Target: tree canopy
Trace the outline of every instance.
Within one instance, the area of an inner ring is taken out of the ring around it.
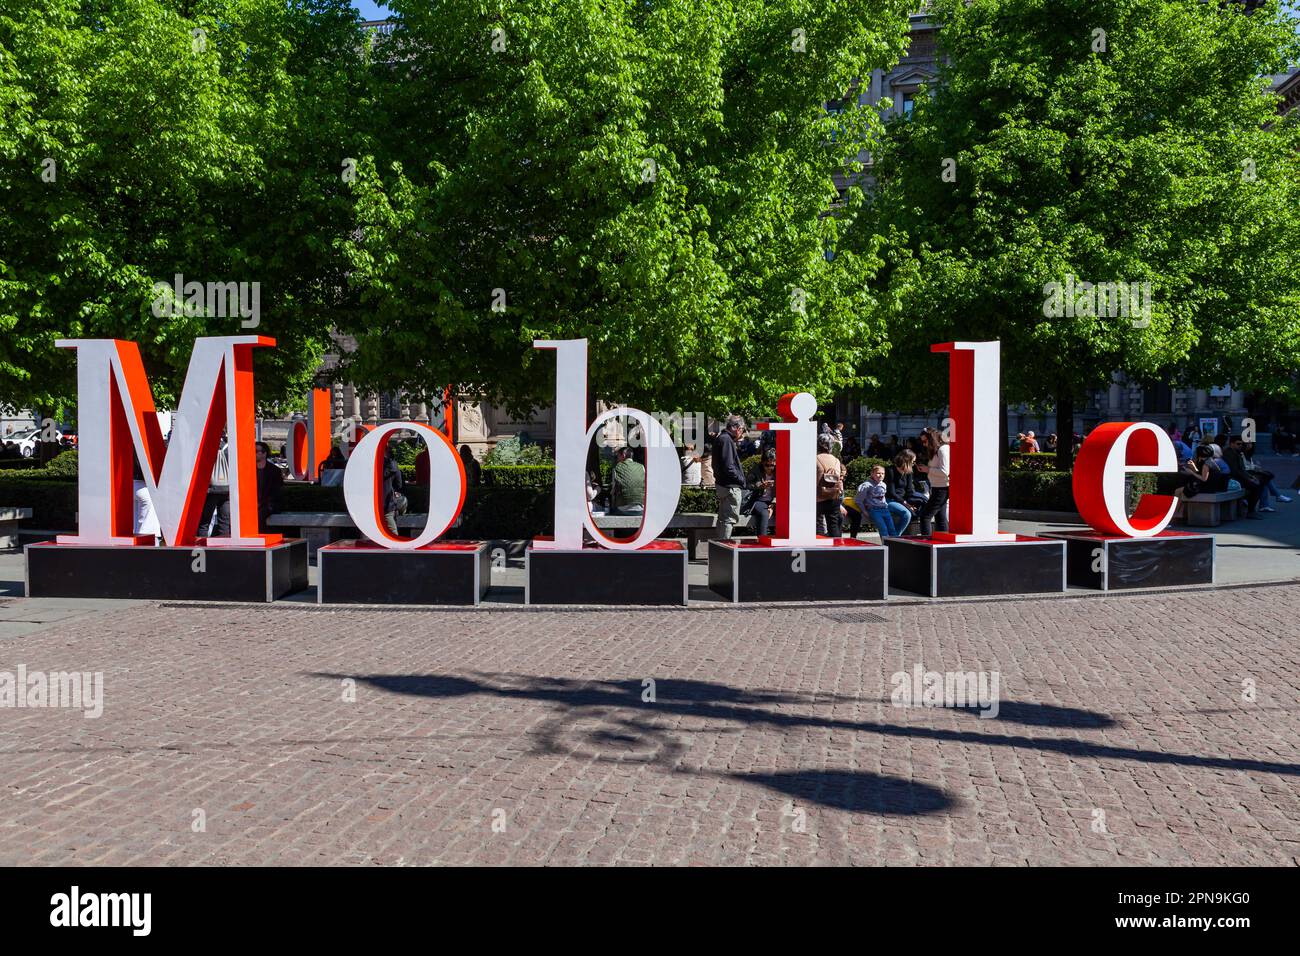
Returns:
[[[374,151],[363,158],[355,188],[359,231],[344,243],[364,311],[352,326],[358,349],[345,357],[347,378],[380,388],[467,383],[515,409],[550,403],[553,369],[548,355],[532,351],[534,338],[589,338],[591,395],[657,408],[707,410],[768,408],[787,388],[809,389],[824,399],[856,377],[883,344],[868,283],[879,263],[870,245],[840,251],[840,234],[860,209],[859,197],[827,216],[837,197],[832,175],[852,165],[877,113],[851,102],[843,114],[828,116],[824,103],[844,96],[855,79],[896,60],[905,46],[909,0],[699,0],[686,5],[591,0],[428,3],[394,0],[401,26],[377,45],[371,113],[377,120]]]
[[[1068,420],[1076,396],[1107,383],[1117,369],[1142,379],[1206,386],[1229,383],[1276,392],[1294,386],[1300,347],[1300,125],[1279,119],[1266,76],[1297,60],[1296,23],[1270,2],[1248,16],[1240,5],[1164,0],[934,0],[928,12],[940,25],[941,79],[908,117],[891,123],[876,154],[877,185],[867,214],[854,225],[863,248],[889,236],[881,296],[893,355],[866,396],[881,407],[940,406],[945,398],[943,361],[897,361],[945,340],[998,338],[1003,342],[1003,388],[1009,401],[1056,400]],[[1077,283],[1150,283],[1150,315],[1100,315]],[[1077,309],[1052,302],[1048,284],[1076,282]]]
[[[346,0],[7,0],[0,12],[0,401],[53,409],[76,394],[73,358],[53,345],[61,337],[122,337],[138,341],[161,401],[174,400],[196,336],[247,332],[275,336],[279,347],[258,351],[259,395],[274,398],[299,390],[315,371],[332,325],[352,307],[336,239],[352,230],[351,197],[341,177],[341,160],[361,153],[362,34],[357,15]],[[259,314],[255,329],[241,316],[154,314],[155,282],[172,284],[177,273],[187,281],[259,284]]]

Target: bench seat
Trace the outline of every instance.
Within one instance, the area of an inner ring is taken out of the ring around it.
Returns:
[[[1204,493],[1189,497],[1179,496],[1178,515],[1187,525],[1199,527],[1217,527],[1225,520],[1232,521],[1236,516],[1237,502],[1245,497],[1245,493],[1240,490],[1213,493]]]
[[[18,525],[20,521],[29,519],[34,515],[31,508],[5,507],[0,507],[0,550],[6,550],[16,548],[18,544]]]

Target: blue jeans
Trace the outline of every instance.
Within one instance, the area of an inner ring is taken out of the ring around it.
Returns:
[[[870,515],[872,520],[882,537],[890,537],[901,536],[910,522],[912,516],[910,510],[900,503],[889,501],[887,507],[871,508]]]

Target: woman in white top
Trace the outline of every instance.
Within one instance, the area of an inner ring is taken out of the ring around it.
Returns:
[[[931,488],[930,497],[919,515],[921,536],[931,536],[932,529],[946,532],[948,528],[946,507],[949,495],[949,476],[950,450],[946,441],[940,433],[932,429],[926,429],[920,437],[927,461],[925,465],[918,462],[915,468],[925,474]]]
[[[695,445],[689,442],[685,447],[685,452],[681,458],[683,469],[682,485],[699,486],[702,480],[702,469],[700,457],[695,454]]]

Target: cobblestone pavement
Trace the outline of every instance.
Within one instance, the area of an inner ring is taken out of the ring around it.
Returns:
[[[1300,587],[1289,585],[1115,596],[780,608],[395,610],[147,604],[88,611],[0,642],[0,671],[103,671],[105,704],[98,720],[69,709],[0,709],[0,864],[577,864],[1295,864],[1300,861]],[[970,710],[892,706],[892,674],[924,670],[997,672],[1000,707],[990,720]]]

